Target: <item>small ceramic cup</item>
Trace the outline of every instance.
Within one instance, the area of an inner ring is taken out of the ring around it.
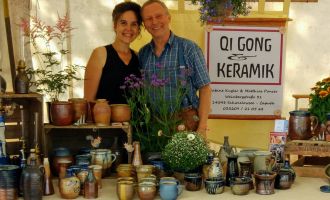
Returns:
[[[225,184],[225,182],[223,178],[207,178],[205,181],[205,189],[208,194],[220,194],[224,192]]]

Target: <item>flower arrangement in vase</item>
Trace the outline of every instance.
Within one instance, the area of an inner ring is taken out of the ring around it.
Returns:
[[[204,164],[206,161],[210,150],[207,142],[202,136],[195,132],[185,131],[181,131],[183,132],[178,132],[174,134],[172,138],[166,146],[162,152],[162,157],[165,162],[172,170],[182,172],[188,172],[197,168]]]
[[[314,87],[310,89],[313,91],[310,95],[310,100],[309,104],[310,106],[309,111],[310,111],[312,115],[316,116],[318,118],[319,122],[324,123],[327,121],[327,113],[330,113],[330,77],[326,77],[322,81],[318,81]]]
[[[52,101],[58,101],[61,94],[65,93],[67,89],[71,84],[71,80],[81,80],[78,75],[78,69],[84,67],[74,64],[68,64],[66,57],[72,52],[65,48],[67,44],[67,39],[71,36],[70,33],[73,30],[69,16],[66,15],[63,17],[58,16],[55,26],[49,25],[36,16],[32,16],[26,19],[24,17],[20,22],[20,28],[22,29],[23,35],[31,46],[32,55],[34,67],[26,69],[26,73],[32,78],[31,84],[36,87],[36,91],[46,95]]]
[[[205,22],[213,21],[213,19],[216,19],[216,22],[220,22],[223,18],[230,17],[236,17],[239,15],[247,15],[252,7],[247,5],[247,1],[245,0],[191,0],[191,3],[195,5],[199,5],[200,20],[202,24],[207,23]]]

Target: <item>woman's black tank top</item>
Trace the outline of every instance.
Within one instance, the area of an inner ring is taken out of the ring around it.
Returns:
[[[96,99],[107,99],[109,104],[126,104],[127,102],[125,98],[123,89],[120,89],[120,86],[124,85],[124,79],[131,74],[133,74],[139,77],[141,76],[139,69],[139,63],[138,58],[134,51],[131,49],[132,57],[128,65],[125,64],[120,58],[118,54],[115,50],[111,44],[106,46],[105,46],[107,53],[107,57],[105,65],[103,69],[98,89],[96,96]]]

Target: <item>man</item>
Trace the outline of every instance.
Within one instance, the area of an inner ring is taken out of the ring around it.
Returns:
[[[168,9],[162,1],[158,0],[148,0],[142,5],[141,13],[144,25],[147,30],[152,36],[152,41],[142,48],[139,53],[139,58],[142,69],[146,73],[152,73],[157,71],[160,67],[171,72],[167,73],[168,78],[172,78],[172,83],[178,79],[180,71],[178,69],[183,66],[188,69],[189,73],[187,80],[187,97],[181,106],[183,110],[188,110],[192,108],[197,109],[199,119],[197,129],[196,131],[205,136],[207,127],[207,121],[210,108],[211,96],[210,79],[207,70],[203,54],[200,48],[194,42],[177,36],[171,31],[169,26],[171,19]],[[171,94],[173,87],[168,87],[164,93]],[[199,99],[197,96],[197,89],[199,93]]]

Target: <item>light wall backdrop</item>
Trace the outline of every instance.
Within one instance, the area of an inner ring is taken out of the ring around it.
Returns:
[[[318,81],[330,75],[330,51],[329,47],[330,41],[329,35],[330,29],[330,16],[327,14],[330,7],[330,1],[326,0],[320,0],[316,3],[301,3],[291,2],[290,7],[289,17],[293,20],[288,22],[286,49],[286,58],[284,78],[284,94],[282,116],[288,118],[288,112],[294,109],[294,100],[291,94],[310,94],[310,89]],[[69,13],[74,29],[72,33],[71,45],[72,55],[72,63],[86,65],[90,55],[93,49],[99,46],[108,44],[112,42],[115,36],[114,34],[111,14],[115,5],[124,0],[31,0],[31,15],[36,14],[45,21],[54,24],[58,15],[63,16],[67,12]],[[258,147],[266,150],[268,143],[268,133],[273,129],[273,121],[261,120],[217,120],[213,119],[209,121],[208,137],[211,141],[222,143],[224,135],[229,135],[231,144],[243,147]],[[192,12],[182,13],[172,12],[172,30],[177,34],[191,39],[195,41],[204,49],[204,27],[201,27],[198,19],[199,15],[195,7],[190,6],[187,1],[187,8],[195,10]],[[6,42],[1,42],[1,51],[0,64],[4,70],[5,77],[8,77],[8,66]],[[133,43],[132,48],[138,51],[140,47],[151,39],[150,35],[143,30],[141,36]],[[83,97],[83,82],[77,82],[74,84],[73,97]],[[169,0],[165,2],[171,8],[176,9],[177,3],[175,0]],[[267,3],[267,8],[274,9],[280,7],[280,3]],[[1,4],[1,27],[3,27],[3,23],[2,6],[3,0],[0,0]],[[307,107],[307,100],[300,102],[299,107]],[[16,4],[10,1],[11,13],[15,8]],[[5,38],[5,32],[1,28],[1,41]],[[132,0],[141,4],[146,0]],[[84,72],[80,71],[82,77]]]

